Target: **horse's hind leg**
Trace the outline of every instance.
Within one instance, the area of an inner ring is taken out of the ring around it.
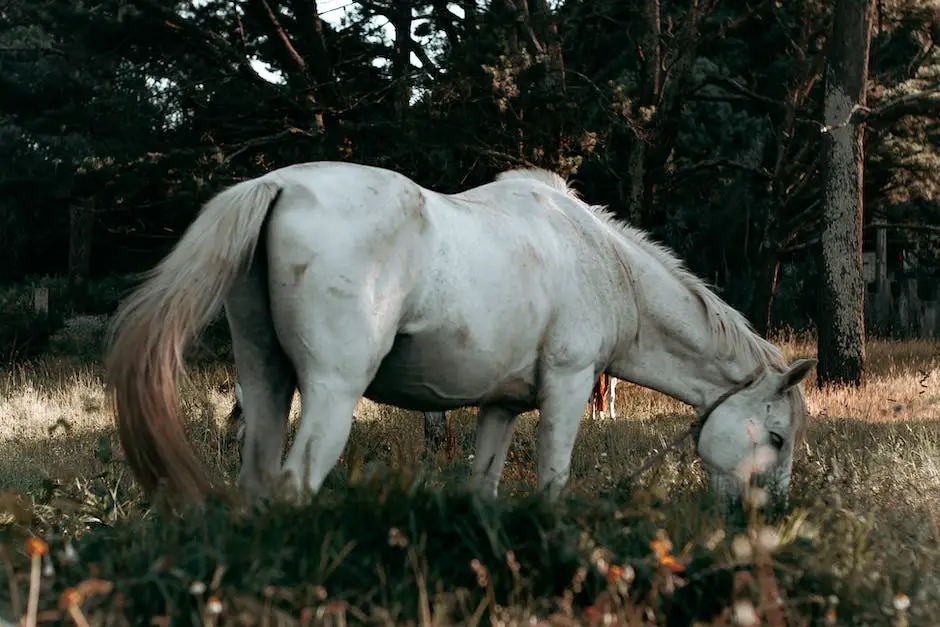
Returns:
[[[483,406],[479,411],[472,474],[472,483],[478,492],[487,496],[496,496],[502,472],[517,420],[519,415],[499,406]]]
[[[241,395],[240,401],[245,423],[244,438],[242,444],[242,463],[238,478],[239,487],[247,497],[265,496],[274,479],[279,475],[284,436],[296,380],[293,367],[279,344],[272,321],[267,288],[266,265],[262,256],[257,255],[249,270],[235,281],[227,298],[225,309],[231,333]]]
[[[365,291],[339,294],[326,278],[322,283],[310,283],[288,290],[272,281],[270,285],[276,299],[275,318],[279,336],[291,339],[283,344],[296,368],[301,398],[301,417],[296,436],[283,466],[284,478],[300,497],[305,490],[316,494],[327,475],[337,462],[349,437],[354,409],[392,346],[394,341],[398,318],[395,312],[401,304],[384,300],[377,306],[375,297]]]

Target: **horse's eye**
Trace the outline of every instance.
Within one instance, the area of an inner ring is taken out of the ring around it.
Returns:
[[[770,432],[769,435],[771,445],[778,451],[782,450],[784,443],[784,438],[779,434],[775,432]]]

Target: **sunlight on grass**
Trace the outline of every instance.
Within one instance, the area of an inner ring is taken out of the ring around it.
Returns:
[[[576,622],[603,624],[605,615],[625,616],[625,607],[664,608],[652,597],[620,598],[617,591],[642,584],[650,595],[703,594],[712,602],[685,600],[703,612],[716,603],[718,624],[750,611],[775,624],[761,598],[770,593],[787,598],[787,611],[825,623],[830,615],[850,617],[855,623],[938,624],[940,608],[940,342],[869,342],[867,380],[861,388],[816,389],[812,374],[804,385],[811,414],[806,439],[796,456],[789,512],[773,525],[736,532],[707,506],[704,472],[688,443],[631,484],[628,478],[651,452],[661,450],[693,418],[690,408],[661,394],[622,382],[617,395],[619,420],[592,421],[586,408],[572,462],[571,497],[579,501],[553,522],[525,509],[535,486],[536,412],[521,416],[504,470],[501,491],[509,509],[494,510],[486,525],[559,525],[537,546],[508,527],[490,528],[473,542],[463,535],[485,511],[460,499],[472,456],[476,413],[468,408],[449,413],[453,437],[447,452],[425,452],[422,415],[361,400],[347,450],[304,523],[272,513],[266,520],[299,547],[311,533],[333,552],[333,559],[349,561],[347,589],[337,589],[336,574],[318,602],[363,612],[414,617],[412,608],[426,602],[428,614],[471,617],[478,604],[506,620],[547,615],[538,608],[549,601],[531,592],[513,598],[515,585],[549,585],[546,573],[563,561],[574,580],[552,603],[580,604]],[[196,520],[161,528],[124,469],[98,366],[50,359],[0,375],[0,530],[15,534],[52,533],[57,537],[86,537],[84,552],[97,555],[120,586],[127,560],[139,560],[139,570],[161,558],[156,540],[143,541],[138,525],[153,525],[147,533],[166,542],[195,542],[207,532]],[[191,438],[211,472],[233,481],[238,454],[224,435],[224,420],[232,408],[234,379],[231,364],[196,366],[182,396]],[[396,544],[408,566],[393,579],[388,572],[360,582],[364,548],[378,532],[370,527],[422,507],[446,518],[416,536],[399,528]],[[258,616],[266,613],[264,578],[278,579],[263,564],[284,559],[283,568],[294,568],[293,553],[277,550],[240,567],[260,582],[229,590],[225,605]],[[236,553],[242,549],[227,512],[215,512],[205,522]],[[788,360],[814,355],[813,338],[785,337],[779,340]],[[473,580],[491,577],[515,602],[495,606],[486,586],[474,590]],[[742,542],[747,543],[753,578],[729,574]],[[310,599],[291,587],[279,603],[298,611]],[[518,580],[505,580],[509,549],[520,558]],[[364,518],[350,512],[357,499],[379,498]],[[764,568],[757,547],[762,533],[774,541]],[[410,599],[417,584],[428,586],[427,600],[395,601],[395,595]],[[590,592],[573,593],[578,577],[597,577]],[[448,560],[456,550],[466,562],[458,575]],[[295,396],[290,416],[295,427],[301,401]],[[359,552],[345,554],[341,540],[360,546]],[[576,569],[574,554],[591,556]],[[127,558],[107,557],[112,546]],[[707,569],[686,581],[689,569]],[[461,532],[447,537],[449,525]]]

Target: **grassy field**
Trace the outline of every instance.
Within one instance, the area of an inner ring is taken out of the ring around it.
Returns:
[[[39,536],[48,542],[49,556],[37,559],[40,619],[95,624],[224,624],[539,624],[940,625],[940,342],[870,342],[869,377],[863,388],[816,390],[812,376],[805,382],[811,419],[806,441],[797,455],[789,511],[772,516],[754,509],[739,518],[724,519],[705,495],[703,475],[689,444],[633,483],[626,479],[644,460],[687,426],[692,414],[683,404],[626,383],[618,387],[618,421],[583,422],[574,458],[569,500],[554,509],[533,498],[535,415],[521,418],[507,464],[500,502],[479,501],[463,489],[472,451],[473,412],[453,413],[457,446],[453,458],[424,452],[421,416],[362,401],[349,447],[314,503],[299,509],[276,504],[234,511],[220,504],[176,517],[142,499],[124,468],[96,364],[52,357],[0,374],[0,588],[0,622],[26,613],[31,564],[26,539]],[[193,438],[211,471],[232,479],[238,462],[221,426],[233,403],[231,366],[202,359],[184,399]],[[814,345],[803,337],[780,338],[788,359],[814,355]]]

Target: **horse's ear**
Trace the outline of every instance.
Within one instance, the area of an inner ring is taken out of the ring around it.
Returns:
[[[815,359],[799,359],[792,364],[787,371],[781,375],[781,381],[779,391],[781,394],[800,383],[819,362]]]

